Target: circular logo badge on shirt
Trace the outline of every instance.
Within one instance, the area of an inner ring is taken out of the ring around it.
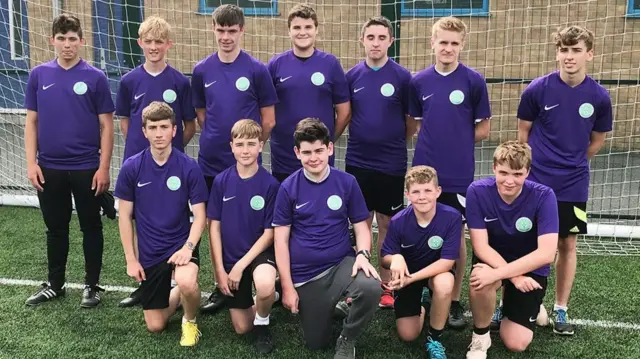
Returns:
[[[516,229],[520,232],[527,232],[531,230],[533,225],[531,220],[529,218],[525,217],[520,217],[516,222]]]
[[[175,91],[171,89],[170,89],[163,91],[163,100],[167,103],[171,104],[172,103],[177,99],[177,95]]]
[[[76,82],[73,87],[73,91],[78,95],[83,95],[87,92],[88,88],[86,83],[81,81],[77,82]]]
[[[463,92],[459,90],[455,90],[451,92],[449,96],[449,99],[452,104],[457,105],[461,104],[464,100],[465,97]]]
[[[337,195],[333,195],[328,198],[327,203],[328,207],[332,210],[337,210],[341,208],[342,206],[342,199]]]
[[[594,112],[594,107],[592,104],[588,103],[583,103],[579,108],[579,112],[580,116],[584,118],[588,118],[592,116]]]
[[[395,93],[395,89],[393,85],[389,83],[385,83],[381,88],[380,90],[382,95],[386,97],[390,97],[391,96]]]
[[[311,79],[312,83],[317,86],[321,86],[325,81],[325,76],[320,72],[316,72],[312,74]]]
[[[245,91],[249,89],[250,84],[249,80],[245,77],[242,77],[238,78],[235,84],[237,89],[240,91]]]
[[[263,197],[259,195],[254,195],[250,200],[250,202],[251,208],[257,211],[263,209],[265,204],[265,201]]]
[[[438,236],[433,236],[428,239],[428,244],[429,248],[436,250],[441,248],[443,243],[443,241],[442,237]]]
[[[166,182],[168,188],[172,191],[177,191],[181,186],[181,181],[179,177],[175,176],[172,176],[168,178]]]

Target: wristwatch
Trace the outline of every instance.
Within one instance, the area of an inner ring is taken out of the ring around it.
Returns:
[[[361,250],[356,253],[356,257],[362,254],[369,262],[371,258],[371,254],[368,250],[364,249],[362,250]]]
[[[195,247],[194,244],[188,241],[185,244],[185,245],[188,249],[193,251]]]

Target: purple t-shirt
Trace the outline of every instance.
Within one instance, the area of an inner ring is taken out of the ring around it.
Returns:
[[[348,226],[349,222],[356,223],[366,220],[369,214],[364,198],[355,178],[351,175],[330,166],[330,174],[320,183],[311,182],[305,175],[303,169],[296,171],[282,183],[277,195],[273,219],[273,226],[291,226],[289,245],[292,278],[294,284],[304,283],[341,262],[344,258],[355,254],[350,243]]]
[[[311,57],[305,60],[298,59],[291,50],[276,55],[268,62],[268,68],[277,92],[279,103],[275,105],[276,115],[276,125],[273,130],[270,138],[271,160],[272,171],[276,173],[292,173],[301,167],[301,162],[295,157],[293,133],[298,122],[307,117],[317,118],[329,128],[331,138],[333,138],[335,129],[335,112],[334,105],[349,102],[349,90],[343,69],[335,56],[316,49]],[[329,161],[330,166],[334,163],[333,155]]]
[[[504,202],[498,192],[495,177],[490,177],[473,182],[468,188],[466,198],[466,216],[468,229],[486,229],[488,233],[489,245],[508,262],[512,262],[538,249],[538,237],[550,233],[558,233],[558,213],[556,196],[550,188],[526,179],[521,194],[510,204]],[[549,276],[550,265],[545,265],[531,272],[541,276]]]
[[[351,91],[351,97],[352,119],[349,126],[349,135],[345,161],[347,165],[373,170],[393,175],[403,176],[406,172],[407,158],[406,135],[406,115],[408,111],[410,72],[389,58],[383,67],[377,70],[371,69],[364,61],[349,70],[346,75]]]
[[[208,201],[208,192],[203,175],[196,161],[184,153],[177,151],[172,151],[168,160],[164,165],[160,166],[155,162],[149,148],[141,152],[127,159],[123,165],[118,176],[114,196],[120,199],[133,202],[139,255],[139,261],[144,268],[148,268],[168,259],[185,244],[191,230],[189,204],[194,205]]]
[[[523,92],[517,113],[519,119],[533,122],[528,141],[532,149],[533,159],[529,179],[547,185],[553,189],[559,201],[576,202],[586,202],[588,198],[589,182],[589,167],[587,152],[592,132],[608,132],[612,130],[613,118],[611,100],[607,90],[591,78],[587,76],[581,84],[572,88],[562,81],[557,71],[534,80]]]
[[[272,228],[273,213],[275,201],[279,186],[279,182],[266,170],[261,165],[257,173],[250,178],[244,179],[238,175],[236,164],[216,176],[214,180],[212,189],[207,206],[207,217],[212,220],[220,221],[220,227],[222,244],[223,264],[227,273],[250,250],[266,229]],[[272,247],[268,250],[273,251]]]
[[[212,54],[195,65],[192,78],[192,84],[193,104],[196,109],[206,108],[205,124],[200,137],[199,146],[198,162],[205,176],[214,176],[236,163],[229,144],[231,140],[231,128],[238,121],[242,119],[251,119],[260,124],[261,120],[260,109],[276,104],[278,100],[274,86],[266,66],[243,51],[242,50],[233,63],[221,63],[217,53]]]
[[[99,115],[114,112],[114,106],[107,78],[105,74],[82,59],[73,67],[67,70],[59,66],[56,59],[34,67],[29,76],[25,94],[25,108],[37,112],[37,129],[38,164],[45,168],[60,170],[86,170],[99,168],[100,159],[100,130]]]
[[[129,157],[149,147],[149,141],[144,135],[142,129],[142,110],[153,101],[163,101],[171,106],[175,114],[177,129],[176,134],[172,142],[173,148],[183,152],[184,148],[183,139],[183,122],[195,120],[196,116],[192,103],[191,88],[188,78],[168,64],[161,74],[154,76],[150,74],[140,65],[122,77],[116,98],[116,115],[129,118],[129,128],[124,149],[123,162]]]
[[[425,268],[440,259],[457,260],[459,256],[462,226],[462,218],[460,212],[453,208],[437,202],[435,216],[425,228],[418,224],[413,207],[409,206],[395,215],[392,219],[381,250],[382,256],[401,254],[404,258],[410,273],[414,273]]]
[[[454,71],[445,76],[437,72],[433,65],[417,74],[411,81],[409,107],[409,114],[415,118],[423,118],[417,141],[412,165],[429,165],[437,170],[440,184],[444,192],[464,193],[474,177],[475,163],[474,151],[475,141],[475,121],[491,117],[490,106],[487,87],[484,79],[480,73],[460,63]]]

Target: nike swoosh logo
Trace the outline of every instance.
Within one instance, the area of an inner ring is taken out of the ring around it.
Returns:
[[[355,89],[354,88],[354,93],[356,93],[365,88],[363,87]]]
[[[223,196],[223,202],[224,202],[234,199],[236,196],[231,197],[227,198]]]
[[[536,318],[529,318],[530,323],[531,322],[534,322],[538,319]]]
[[[42,90],[46,90],[52,86],[56,84],[54,83],[47,86],[42,85],[44,86],[42,86]]]
[[[136,95],[134,96],[134,100],[137,100],[146,94],[144,93],[142,94]]]
[[[429,98],[433,96],[433,94],[431,94],[427,96],[423,96],[422,99],[424,101],[425,101]]]
[[[404,248],[409,248],[414,246],[416,244],[408,245],[401,244],[401,247]]]
[[[137,185],[139,187],[143,187],[151,183],[151,180],[150,182],[142,183],[138,182]]]
[[[217,80],[210,83],[205,83],[204,87],[207,88],[211,86],[212,85],[217,82],[217,81]]]
[[[275,262],[271,261],[273,260],[267,259],[267,263],[268,262],[272,264],[275,264]]]
[[[295,206],[296,209],[299,209],[308,204],[310,202],[305,202],[305,203],[298,205]]]
[[[281,76],[280,81],[281,83],[286,81],[292,77],[293,76],[290,76],[283,78]]]
[[[395,207],[392,206],[391,209],[392,211],[400,208],[400,206],[401,208],[403,204],[401,204]]]
[[[494,218],[490,219],[486,217],[484,219],[485,222],[492,222],[497,220],[499,218]]]
[[[551,106],[547,106],[545,105],[544,109],[547,111],[552,109],[560,105],[558,104]]]

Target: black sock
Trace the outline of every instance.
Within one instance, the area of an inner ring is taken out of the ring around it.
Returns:
[[[439,341],[444,329],[437,330],[430,326],[429,329],[429,337],[431,337],[431,339],[435,341]]]
[[[451,307],[457,306],[461,306],[460,305],[459,301],[452,301],[451,303]]]
[[[484,328],[479,328],[475,326],[474,327],[473,332],[478,335],[483,335],[489,332],[489,328],[491,328],[488,326]]]

